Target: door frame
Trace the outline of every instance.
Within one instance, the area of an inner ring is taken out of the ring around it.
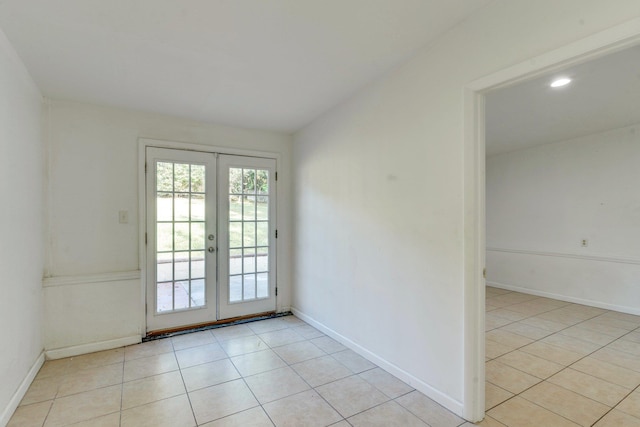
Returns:
[[[268,158],[276,160],[276,172],[281,164],[281,154],[277,152],[255,150],[193,143],[140,137],[138,141],[138,258],[138,267],[140,271],[139,304],[140,336],[144,338],[147,334],[146,310],[147,258],[147,247],[145,239],[147,224],[147,204],[145,167],[146,159],[146,147],[175,149],[180,150],[243,156]],[[278,240],[276,240],[276,255],[282,251]],[[275,272],[275,286],[278,286],[278,268]],[[278,216],[274,220],[274,225],[278,229]],[[276,312],[278,309],[278,299],[276,295]],[[281,203],[277,197],[275,203]]]
[[[640,17],[631,20],[498,71],[469,83],[464,88],[464,135],[464,260],[464,394],[463,417],[468,420],[476,421],[483,420],[485,413],[485,283],[484,277],[486,238],[485,207],[486,188],[485,183],[485,94],[489,91],[528,80],[545,73],[556,71],[640,44]]]

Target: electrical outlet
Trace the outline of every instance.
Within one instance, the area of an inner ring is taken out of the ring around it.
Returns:
[[[587,247],[588,245],[588,239],[582,239],[581,242],[581,246],[583,247]]]
[[[120,224],[124,224],[128,223],[129,218],[127,210],[123,210],[119,211],[119,222]]]

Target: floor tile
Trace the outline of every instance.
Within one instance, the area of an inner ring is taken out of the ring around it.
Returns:
[[[163,373],[178,370],[179,368],[174,352],[172,352],[125,361],[124,368],[124,382],[129,381]]]
[[[179,365],[181,369],[226,358],[228,357],[218,342],[213,344],[210,344],[177,351],[175,353]]]
[[[289,396],[309,389],[308,385],[290,366],[277,369],[252,376],[245,377],[245,381],[259,402],[263,404]]]
[[[192,392],[189,395],[196,419],[199,424],[211,421],[258,406],[258,402],[254,397],[250,390],[242,379],[236,380]]]
[[[261,407],[255,407],[211,422],[200,425],[203,427],[248,427],[246,426],[255,427],[273,427],[274,425]]]
[[[269,347],[277,347],[305,340],[305,338],[290,328],[286,328],[262,333],[258,335]]]
[[[389,373],[378,367],[358,374],[358,376],[366,381],[387,396],[393,399],[408,393],[414,390],[413,388]]]
[[[563,427],[576,427],[580,425],[573,422],[520,397],[517,396],[488,411],[488,415],[507,426],[520,427],[540,427],[544,426]]]
[[[68,427],[120,427],[121,414],[119,411],[114,413],[102,416],[85,421],[77,423],[72,424]]]
[[[52,406],[49,414],[45,423],[45,427],[52,427],[61,426],[91,419],[104,415],[112,413],[120,410],[121,398],[121,385],[116,385],[56,399]]]
[[[389,398],[379,391],[369,383],[356,376],[351,376],[316,388],[316,391],[334,408],[345,418],[366,410],[389,400]]]
[[[485,417],[482,421],[478,423],[474,423],[468,422],[461,425],[460,427],[471,427],[475,426],[484,427],[508,427],[501,423],[490,417],[485,415]]]
[[[508,331],[534,340],[538,340],[553,333],[553,332],[540,328],[533,326],[520,322],[516,322],[505,326],[499,329]]]
[[[80,369],[84,369],[98,367],[118,363],[122,363],[124,360],[124,347],[111,350],[103,351],[91,353],[70,358],[71,368],[75,370]]]
[[[128,382],[123,384],[122,391],[122,410],[127,409],[186,393],[185,387],[180,372],[175,371]]]
[[[122,411],[121,427],[191,427],[196,425],[187,394],[178,396]]]
[[[418,417],[432,427],[457,427],[465,421],[418,391],[413,391],[396,399],[395,401]]]
[[[220,342],[231,339],[255,335],[255,334],[245,323],[240,325],[235,325],[218,328],[212,330],[212,333],[216,339]]]
[[[349,349],[332,354],[332,358],[333,357],[348,368],[355,373],[359,373],[376,367],[375,365],[353,351]]]
[[[47,377],[40,379],[35,379],[30,386],[25,395],[19,405],[26,405],[51,400],[56,397],[59,386],[64,378],[60,376],[56,376],[54,377]]]
[[[288,327],[288,324],[279,318],[269,319],[260,321],[247,323],[247,326],[256,334],[260,334],[277,330],[283,329]]]
[[[571,351],[580,355],[585,356],[601,348],[601,345],[575,338],[558,334],[554,334],[539,340],[541,342],[549,344]]]
[[[47,401],[18,407],[6,427],[19,427],[38,426],[42,426],[47,416],[52,405],[53,401]]]
[[[309,325],[304,325],[291,328],[306,339],[311,339],[320,337],[324,336],[324,334],[315,328]]]
[[[636,427],[640,426],[640,418],[637,418],[620,411],[614,410],[610,412],[594,425],[594,427]]]
[[[538,383],[542,380],[541,379],[533,376],[504,364],[494,361],[486,363],[486,371],[485,373],[487,381],[512,393],[517,394]]]
[[[292,365],[291,366],[310,386],[315,387],[343,378],[352,375],[351,370],[346,367],[331,356],[327,355],[319,358],[309,360]]]
[[[208,387],[240,378],[240,375],[229,358],[207,363],[187,368],[182,370],[182,377],[185,385],[188,392]]]
[[[523,320],[521,322],[538,328],[547,330],[554,333],[564,329],[568,327],[567,325],[560,323],[544,319],[539,318],[534,316]]]
[[[231,359],[236,368],[242,376],[249,376],[286,366],[286,363],[272,350],[266,350],[233,357]]]
[[[549,378],[548,381],[608,406],[613,407],[625,397],[630,391],[630,390],[617,385],[569,368],[568,368]]]
[[[497,329],[486,333],[485,337],[488,340],[496,342],[514,349],[524,346],[533,342],[533,340],[514,333],[509,332],[501,329]]]
[[[219,342],[221,346],[227,355],[231,357],[254,352],[269,349],[268,345],[256,335],[252,335],[248,336],[235,338]]]
[[[640,357],[635,356],[631,354],[615,350],[608,347],[606,347],[597,351],[591,355],[593,358],[613,364],[619,366],[636,371],[636,372],[640,372]]]
[[[585,354],[580,354],[569,350],[539,341],[538,341],[519,349],[522,351],[528,353],[564,366],[568,366],[573,363],[582,358]]]
[[[616,409],[625,413],[633,416],[640,419],[640,390],[636,390],[624,399],[621,403],[616,406]]]
[[[324,427],[340,421],[342,417],[320,396],[314,391],[311,390],[278,400],[264,405],[264,409],[277,427],[297,427],[301,426],[310,427]]]
[[[506,354],[515,350],[515,347],[505,345],[489,340],[485,340],[485,356],[489,359],[494,359]]]
[[[621,337],[629,332],[629,330],[610,325],[609,322],[603,322],[597,319],[593,319],[587,321],[580,324],[580,327],[586,328],[593,331],[597,332],[617,338]]]
[[[541,379],[545,379],[565,368],[564,366],[525,352],[517,350],[500,357],[496,360],[501,363],[512,367]]]
[[[36,379],[42,379],[46,378],[64,376],[68,372],[70,365],[70,358],[64,358],[66,359],[50,360],[45,361],[43,365],[36,376]]]
[[[322,336],[310,340],[312,343],[328,354],[339,352],[348,349],[343,345],[337,341],[327,336]]]
[[[520,396],[536,404],[568,419],[582,426],[591,426],[606,413],[610,410],[610,407],[592,400],[562,387],[547,382],[543,382],[523,392]]]
[[[631,370],[602,361],[589,356],[571,365],[572,369],[582,372],[629,389],[633,389],[640,385],[640,373],[635,371]]]
[[[327,354],[309,341],[302,341],[274,348],[273,350],[287,363],[292,364],[326,355]]]
[[[284,322],[290,327],[294,327],[299,326],[306,325],[308,324],[294,315],[285,315],[287,316],[280,317],[280,320]]]
[[[502,403],[508,399],[514,396],[514,394],[497,386],[496,386],[489,382],[485,383],[485,410],[488,410]]]
[[[198,346],[202,345],[213,344],[217,341],[209,330],[192,333],[188,333],[176,336],[171,338],[171,342],[173,343],[174,350],[179,350]]]
[[[632,341],[625,340],[623,336],[623,338],[617,340],[608,345],[607,347],[613,350],[631,354],[637,357],[640,357],[640,343]]]
[[[429,427],[429,426],[403,407],[392,401],[390,401],[360,413],[348,419],[349,424],[355,427],[386,427],[390,426],[417,427]]]
[[[602,346],[606,345],[610,343],[616,339],[615,337],[597,332],[591,330],[583,327],[579,324],[573,327],[565,329],[559,332],[560,335],[568,336],[601,345]]]
[[[125,361],[139,358],[152,356],[164,353],[173,352],[174,350],[171,341],[166,339],[159,339],[156,340],[134,345],[128,346],[124,348],[125,352]]]
[[[70,395],[103,387],[122,383],[123,379],[123,363],[118,363],[114,364],[92,368],[83,369],[68,375],[64,378],[58,389],[58,397]]]

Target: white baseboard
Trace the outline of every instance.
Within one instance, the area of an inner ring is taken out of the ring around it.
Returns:
[[[598,301],[580,298],[532,289],[503,283],[486,281],[486,285],[489,286],[512,291],[544,297],[584,305],[620,312],[635,315],[640,315],[640,309],[632,307],[610,304]]]
[[[0,426],[6,426],[25,395],[45,360],[45,354],[43,350],[37,358],[27,374],[5,408],[0,416]]]
[[[125,337],[112,340],[98,342],[86,344],[55,349],[46,350],[45,353],[47,359],[57,359],[91,353],[99,351],[108,350],[134,344],[140,343],[143,338],[139,335],[135,335],[133,336]]]
[[[409,373],[342,335],[329,328],[292,306],[291,311],[299,318],[352,350],[422,393],[438,403],[461,417],[463,413],[463,404],[415,377]]]

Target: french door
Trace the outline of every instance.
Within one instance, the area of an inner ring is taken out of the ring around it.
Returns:
[[[275,310],[275,160],[192,151],[147,147],[146,152],[147,239],[146,310],[147,332],[205,323],[232,317]]]

